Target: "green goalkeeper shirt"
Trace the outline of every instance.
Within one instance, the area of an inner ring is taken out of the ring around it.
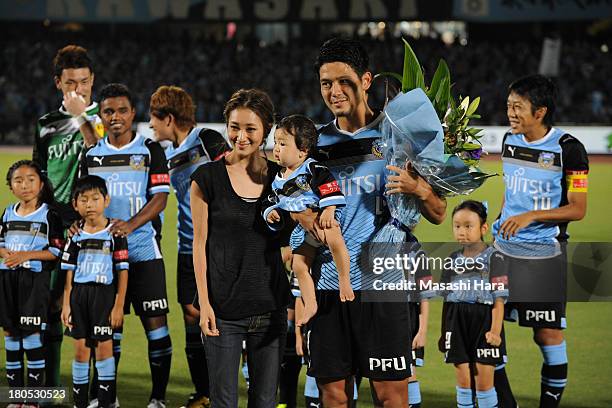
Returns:
[[[78,175],[79,159],[84,146],[83,136],[80,131],[77,119],[72,117],[62,106],[57,110],[46,114],[38,120],[33,153],[33,160],[39,164],[49,179],[54,189],[54,196],[58,206],[58,210],[66,226],[78,217],[71,204],[71,194],[74,181]],[[86,110],[86,114],[95,131],[96,135],[100,137],[104,136],[104,129],[98,114],[99,106],[94,101]]]

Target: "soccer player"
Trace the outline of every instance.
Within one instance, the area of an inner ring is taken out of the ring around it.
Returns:
[[[70,202],[72,189],[78,170],[78,161],[84,146],[91,146],[97,143],[98,137],[103,137],[103,127],[98,116],[98,104],[91,99],[94,80],[93,64],[85,48],[75,45],[69,45],[58,50],[53,62],[55,87],[64,95],[60,108],[46,114],[38,120],[33,152],[33,159],[45,172],[53,187],[55,200],[59,214],[64,224],[64,228],[68,228],[78,217]],[[61,298],[63,291],[63,274],[54,269],[51,273],[51,294],[48,323],[44,337],[46,353],[46,386],[59,386],[61,341],[63,336],[60,318],[61,308]]]
[[[0,302],[0,324],[3,328],[6,354],[6,376],[9,387],[42,387],[44,383],[45,361],[41,332],[47,320],[47,310],[49,299],[49,271],[54,268],[63,246],[63,233],[59,217],[51,207],[53,203],[53,192],[50,184],[36,163],[28,160],[22,160],[15,163],[9,168],[6,179],[10,189],[18,201],[5,209],[0,220]],[[22,407],[31,408],[37,405],[27,404],[9,404],[10,408]],[[24,382],[24,368],[23,363],[24,353],[27,361],[27,381]]]
[[[104,213],[110,202],[105,181],[98,176],[87,176],[76,181],[73,196],[73,204],[84,221],[80,233],[72,236],[68,241],[63,251],[61,266],[67,273],[62,312],[62,321],[75,341],[75,357],[72,364],[74,407],[83,408],[88,406],[89,371],[90,347],[95,350],[96,358],[98,408],[109,408],[114,401],[116,385],[116,369],[113,354],[113,329],[123,325],[123,310],[128,278],[128,245],[125,237],[113,236],[110,230],[112,225]]]
[[[510,272],[510,298],[507,308],[512,316],[518,318],[519,325],[532,328],[536,344],[540,347],[544,360],[541,372],[540,408],[558,407],[567,381],[568,364],[566,346],[562,330],[566,327],[565,309],[566,269],[566,257],[563,244],[568,240],[567,227],[569,222],[581,220],[586,215],[587,201],[587,177],[589,168],[588,159],[584,146],[575,137],[553,126],[555,107],[555,87],[551,80],[539,75],[531,75],[517,80],[510,85],[507,103],[507,114],[511,129],[503,138],[502,155],[505,187],[504,200],[500,216],[493,225],[495,247],[508,256]]]
[[[165,408],[165,395],[169,377],[172,349],[166,318],[168,307],[164,264],[156,231],[152,223],[165,208],[169,191],[169,178],[165,156],[160,144],[131,131],[135,113],[132,94],[126,86],[121,84],[108,84],[100,92],[100,114],[107,136],[86,152],[82,164],[82,173],[97,175],[106,180],[111,202],[105,213],[113,222],[111,233],[127,237],[129,248],[129,279],[124,312],[129,313],[131,304],[140,318],[148,340],[149,362],[152,379],[152,389],[148,408]],[[116,361],[120,357],[115,353]]]
[[[209,385],[206,358],[199,325],[199,313],[193,304],[197,293],[192,254],[193,228],[190,205],[190,177],[194,170],[202,164],[220,159],[231,148],[220,133],[211,129],[195,127],[195,107],[189,94],[181,88],[174,86],[161,86],[150,97],[150,126],[157,141],[167,140],[173,143],[166,151],[170,177],[178,202],[178,249],[177,282],[178,301],[182,306],[186,337],[186,354],[192,381],[195,387],[195,393],[191,395],[186,405],[187,408],[203,407],[209,404]]]
[[[370,379],[375,404],[382,406],[406,407],[408,403],[408,380],[410,376],[411,350],[408,303],[376,302],[362,302],[360,256],[362,243],[369,242],[380,227],[389,220],[389,214],[385,207],[385,187],[388,194],[411,194],[422,215],[435,224],[441,223],[445,216],[446,202],[434,193],[431,187],[424,179],[404,169],[395,168],[397,175],[388,176],[385,186],[385,161],[380,151],[380,125],[383,115],[368,106],[367,93],[372,81],[372,74],[368,69],[368,56],[361,44],[355,40],[335,38],[322,44],[315,66],[323,100],[336,118],[319,129],[318,151],[315,158],[328,166],[339,183],[346,198],[346,205],[339,220],[351,259],[351,283],[355,292],[355,301],[341,303],[338,294],[338,275],[329,251],[320,247],[312,269],[319,305],[317,313],[309,323],[307,335],[310,358],[308,374],[317,378],[323,406],[348,406],[352,394],[346,383],[356,371]],[[298,220],[307,232],[317,236],[319,229],[315,214],[305,215],[297,214]],[[392,359],[395,363],[383,371],[381,359]]]

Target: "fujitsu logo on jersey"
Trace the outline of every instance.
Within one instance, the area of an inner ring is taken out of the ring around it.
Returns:
[[[352,166],[348,166],[338,173],[339,186],[342,192],[345,196],[355,196],[373,193],[381,190],[382,184],[382,174],[368,174],[368,172],[363,172],[363,175],[356,175],[356,169]]]
[[[49,160],[63,160],[70,156],[78,155],[82,148],[83,142],[79,140],[73,140],[71,136],[69,136],[62,139],[60,143],[54,145],[48,146],[48,154]]]
[[[500,356],[500,352],[499,348],[487,348],[483,349],[479,348],[478,350],[477,348],[477,358],[499,358]]]
[[[552,188],[551,182],[547,181],[532,179],[527,177],[523,177],[525,170],[524,168],[517,168],[512,175],[506,174],[504,175],[504,179],[507,191],[511,191],[513,195],[519,193],[532,194],[551,194]]]
[[[526,320],[533,320],[538,322],[541,321],[554,322],[556,319],[556,312],[553,310],[543,311],[539,311],[527,310],[526,313]]]
[[[407,366],[405,356],[400,357],[386,358],[369,358],[369,366],[371,371],[378,370],[385,372],[388,370],[401,371],[406,370]]]
[[[91,275],[103,275],[111,273],[109,264],[103,262],[99,262],[87,261],[88,262],[81,263],[80,267],[79,272],[83,272],[84,274]]]
[[[113,175],[107,179],[108,192],[110,196],[139,196],[143,195],[142,182],[130,181],[118,181]]]
[[[27,243],[9,241],[7,242],[6,243],[6,248],[10,251],[15,251],[13,252],[30,250],[32,246]]]

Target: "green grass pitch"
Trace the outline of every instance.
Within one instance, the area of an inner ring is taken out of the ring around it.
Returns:
[[[612,352],[612,303],[570,303],[568,307],[568,328],[566,332],[569,354],[569,383],[563,397],[562,407],[598,408],[612,407],[612,366],[610,356]],[[169,324],[174,350],[170,383],[168,389],[168,407],[180,407],[192,390],[184,353],[184,332],[180,308],[176,302],[176,199],[171,195],[166,211],[163,232],[163,249],[171,308]],[[118,389],[121,406],[127,408],[145,406],[149,395],[150,383],[145,336],[139,321],[134,315],[126,316],[121,363],[118,375]],[[532,340],[531,330],[506,323],[509,358],[507,369],[513,390],[522,408],[538,407],[541,355]],[[589,199],[588,214],[585,219],[570,226],[572,241],[612,241],[612,218],[610,214],[610,201],[612,197],[612,161],[592,163],[589,181]],[[452,367],[443,363],[442,356],[437,350],[436,344],[439,331],[440,301],[432,304],[425,367],[418,370],[424,407],[449,407],[455,404],[454,372]],[[501,176],[490,180],[479,190],[472,195],[473,199],[488,200],[490,219],[499,211],[503,189]],[[441,226],[434,226],[423,220],[415,233],[421,241],[445,241],[451,239],[449,219]],[[62,381],[67,385],[71,384],[70,364],[72,357],[71,339],[65,338],[63,349]],[[11,163],[29,155],[14,153],[0,153],[0,169],[3,179]],[[14,198],[3,181],[0,187],[0,207],[5,208]],[[371,406],[368,384],[364,382],[360,391],[360,406]],[[494,161],[487,161],[482,164],[485,170],[501,173],[500,164]],[[4,379],[4,351],[0,345],[0,376]],[[243,381],[240,377],[242,394],[241,406],[246,406],[246,393]],[[449,199],[449,208],[453,207],[461,198]],[[300,380],[303,385],[304,373],[303,369]],[[303,398],[299,397],[297,402],[303,405]],[[0,386],[7,385],[2,379]]]

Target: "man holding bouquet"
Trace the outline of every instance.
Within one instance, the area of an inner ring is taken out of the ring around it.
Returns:
[[[431,186],[410,168],[386,167],[393,175],[386,176],[380,127],[384,115],[368,106],[367,96],[373,77],[368,68],[368,56],[361,44],[355,40],[335,38],[323,43],[315,64],[323,100],[336,118],[319,129],[318,149],[315,158],[328,166],[338,181],[346,198],[346,205],[338,219],[351,257],[350,283],[355,290],[355,301],[342,303],[338,296],[338,276],[329,250],[320,247],[312,267],[312,274],[317,292],[318,312],[307,325],[307,333],[309,356],[309,375],[316,377],[324,407],[347,407],[353,395],[352,375],[358,372],[370,380],[376,406],[408,407],[408,379],[411,374],[411,336],[409,328],[409,304],[400,302],[362,301],[360,290],[365,289],[362,279],[362,244],[371,242],[374,236],[390,219],[385,196],[391,194],[406,194],[412,196],[419,212],[432,223],[439,224],[445,219],[446,201],[435,193]],[[295,216],[306,231],[317,237],[319,228],[315,213]],[[408,226],[398,226],[406,230],[406,241],[416,241]],[[292,244],[302,239],[293,235]]]

